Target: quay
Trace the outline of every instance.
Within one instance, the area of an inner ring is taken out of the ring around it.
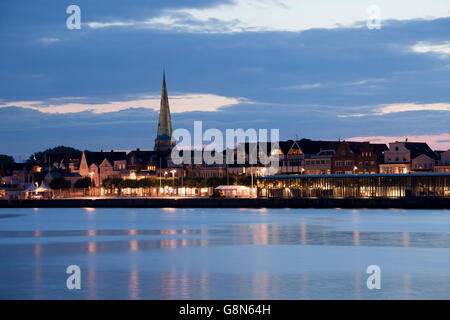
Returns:
[[[450,197],[410,197],[388,198],[230,198],[210,198],[206,197],[198,198],[137,198],[93,198],[59,199],[7,200],[0,200],[0,208],[78,208],[82,207],[87,208],[241,208],[245,209],[262,208],[325,208],[386,209],[390,208],[405,209],[450,209]]]

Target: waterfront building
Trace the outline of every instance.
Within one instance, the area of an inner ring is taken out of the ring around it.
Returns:
[[[436,159],[429,156],[425,154],[420,154],[420,155],[411,160],[411,171],[414,172],[422,172],[426,171],[433,172],[434,167],[436,162]]]
[[[411,174],[349,174],[341,175],[337,174],[329,175],[279,175],[263,177],[257,177],[258,197],[265,198],[362,198],[417,197],[450,197],[450,173],[415,173]]]
[[[95,186],[101,186],[103,181],[104,180],[110,178],[121,178],[121,176],[127,169],[127,163],[126,152],[114,152],[112,149],[111,152],[96,152],[84,151],[81,159],[79,173],[81,177],[89,177],[92,179]]]
[[[43,180],[44,184],[48,186],[49,185],[51,184],[52,180],[63,177],[65,180],[70,182],[71,189],[72,188],[74,188],[75,184],[81,177],[81,175],[77,172],[73,173],[67,170],[63,170],[59,171],[51,171],[47,172]]]
[[[309,155],[305,155],[304,168],[304,174],[309,175],[320,175],[331,174],[331,163],[332,159],[335,154],[335,150],[331,149],[327,149],[325,150],[320,150],[317,154]]]
[[[371,144],[368,142],[363,142],[356,145],[357,151],[355,154],[355,173],[360,174],[372,174],[379,173],[379,165],[382,161],[383,156],[382,152],[387,151],[387,146],[384,144]]]
[[[355,155],[353,151],[350,147],[348,143],[344,141],[339,142],[335,155],[331,158],[331,174],[350,174],[355,173],[356,169],[355,162]]]
[[[380,165],[380,173],[390,173],[394,174],[401,173],[420,172],[427,171],[432,172],[435,164],[439,157],[426,143],[412,142],[398,142],[389,143],[389,150],[384,151],[384,163]]]
[[[439,153],[440,154],[440,159],[439,164],[442,165],[450,165],[450,150]]]
[[[34,164],[28,163],[9,163],[0,165],[0,176],[2,176],[2,184],[16,186],[21,187],[24,185],[29,183],[35,179],[43,178],[41,173],[42,167]]]
[[[305,156],[301,148],[297,142],[292,140],[286,141],[279,141],[279,148],[278,152],[280,157],[280,172],[283,174],[287,173],[288,174],[300,173],[304,171],[304,160]]]
[[[433,171],[439,173],[450,173],[450,150],[446,151],[444,151],[438,152],[440,157],[439,164],[434,166],[434,167]]]
[[[160,151],[160,152],[152,150],[146,151],[141,150],[137,149],[132,151],[127,154],[127,165],[129,170],[132,171],[139,172],[143,171],[148,172],[155,172],[160,166],[164,168],[167,167],[167,160],[169,153],[165,151]]]

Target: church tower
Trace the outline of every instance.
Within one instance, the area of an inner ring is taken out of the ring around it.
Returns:
[[[159,118],[157,134],[155,141],[155,145],[154,149],[157,151],[166,151],[171,150],[175,143],[172,139],[172,125],[169,104],[167,91],[165,77],[165,69],[163,72],[163,81],[161,97]]]

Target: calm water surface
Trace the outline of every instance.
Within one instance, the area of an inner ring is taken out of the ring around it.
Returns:
[[[450,210],[360,210],[264,209],[258,210],[240,209],[0,209],[0,299],[415,299],[450,299]],[[81,290],[68,290],[66,286],[66,267],[77,264],[81,269]],[[375,264],[381,268],[381,290],[368,290],[366,284],[367,276],[366,267]]]

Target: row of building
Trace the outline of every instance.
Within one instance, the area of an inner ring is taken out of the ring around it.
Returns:
[[[236,161],[232,164],[226,164],[226,152],[220,155],[223,159],[222,164],[207,164],[201,160],[199,164],[185,163],[176,166],[170,155],[175,143],[172,139],[172,123],[164,73],[157,135],[154,150],[135,150],[130,152],[116,151],[85,152],[48,155],[43,163],[36,162],[16,163],[0,165],[0,184],[25,188],[27,184],[42,184],[49,185],[53,179],[62,177],[70,182],[73,188],[80,179],[88,176],[92,182],[92,187],[100,187],[105,179],[114,178],[126,179],[163,178],[199,177],[203,178],[222,177],[230,175],[247,175],[262,176],[270,174],[323,175],[358,174],[405,174],[421,172],[431,172],[446,173],[450,172],[450,151],[433,151],[426,143],[405,141],[386,144],[376,144],[367,142],[310,140],[308,139],[281,141],[272,147],[269,144],[267,152],[272,155],[277,154],[279,160],[277,172],[269,171],[266,164],[250,164],[251,154],[258,145],[246,143],[232,151]],[[243,159],[242,163],[238,164],[237,158]]]
[[[135,150],[130,152],[112,151],[106,151],[95,152],[85,151],[79,154],[66,154],[54,155],[43,163],[17,163],[0,165],[0,174],[3,184],[14,185],[43,181],[48,185],[52,180],[61,176],[75,185],[76,181],[84,177],[88,177],[92,179],[93,186],[101,186],[103,181],[109,178],[132,179],[155,178],[165,178],[198,177],[207,178],[231,175],[253,174],[257,176],[265,175],[266,166],[249,164],[251,146],[246,144],[243,164],[195,164],[187,163],[180,165],[175,165],[171,160],[170,150]],[[317,141],[306,139],[296,141],[292,140],[280,142],[275,150],[268,150],[272,153],[277,152],[279,159],[279,165],[278,172],[271,172],[277,174],[324,175],[335,174],[374,174],[379,173],[402,174],[428,172],[450,172],[450,151],[433,151],[426,143],[408,142],[396,142],[390,143],[388,148],[385,144],[372,144],[368,142],[328,141]],[[238,147],[234,152],[237,159],[239,151]],[[227,162],[223,154],[223,163]]]

